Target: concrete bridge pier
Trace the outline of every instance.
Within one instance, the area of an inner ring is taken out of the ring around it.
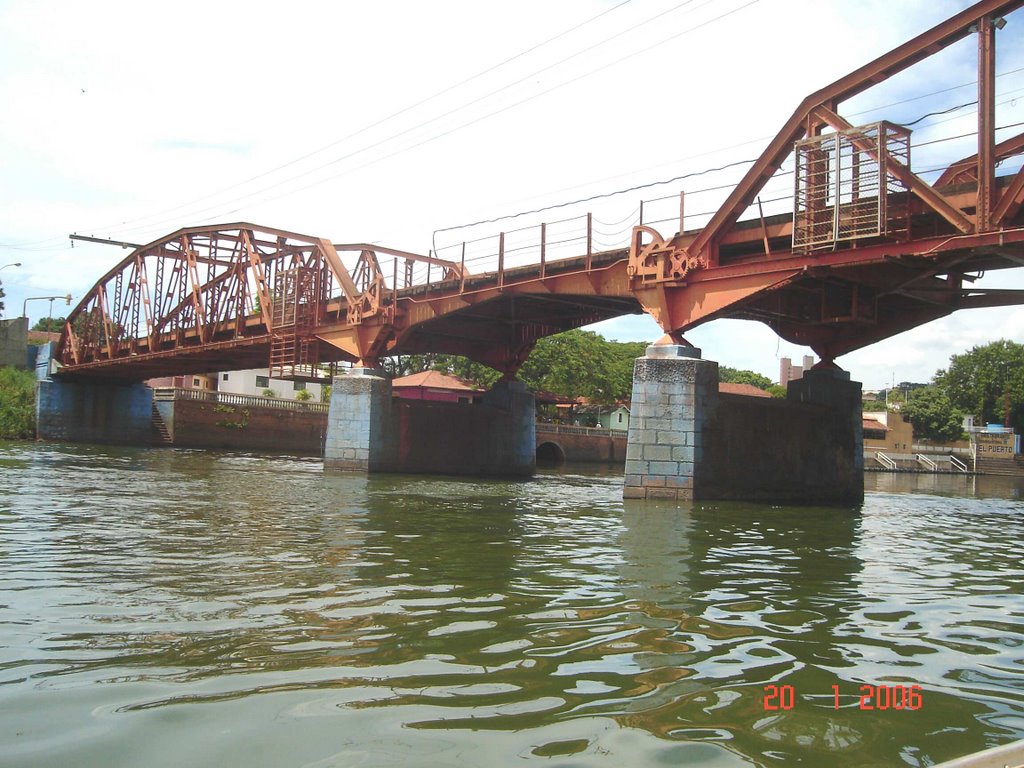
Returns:
[[[36,346],[35,367],[38,386],[36,405],[37,435],[39,439],[71,442],[131,445],[149,445],[152,441],[152,389],[139,382],[88,380],[66,380],[52,375],[53,344]]]
[[[860,384],[849,380],[849,374],[838,369],[811,370],[801,380],[790,383],[786,399],[764,399],[718,393],[718,363],[700,358],[700,350],[682,345],[653,345],[635,363],[623,498],[690,500],[711,499],[740,499],[795,503],[856,504],[863,500],[863,453]]]
[[[478,401],[472,404],[406,400],[393,397],[390,380],[374,369],[355,368],[333,381],[324,458],[325,468],[359,472],[421,473],[526,477],[535,472],[535,406],[533,396],[520,381],[500,381]]]

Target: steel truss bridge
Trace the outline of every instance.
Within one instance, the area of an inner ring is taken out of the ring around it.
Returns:
[[[1024,154],[1024,131],[996,141],[996,40],[1005,18],[1024,3],[984,0],[806,98],[701,229],[685,229],[685,195],[679,194],[679,231],[668,237],[641,221],[620,248],[596,248],[595,225],[589,213],[567,239],[550,223],[519,232],[515,248],[500,233],[492,259],[482,271],[467,268],[465,244],[457,258],[437,258],[366,244],[344,244],[247,223],[189,227],[138,248],[98,281],[66,320],[58,353],[63,375],[129,379],[268,366],[275,378],[317,378],[329,364],[343,360],[373,366],[382,356],[429,352],[461,354],[513,376],[539,338],[623,314],[648,312],[674,337],[715,318],[761,320],[787,341],[810,346],[825,361],[961,309],[1022,304],[1024,291],[972,288],[980,274],[1024,265],[1024,169],[997,175],[997,165]],[[855,126],[840,114],[839,104],[971,35],[977,39],[977,123],[972,154],[958,153],[931,184],[911,164],[911,130],[887,121]],[[765,216],[760,211],[759,194],[789,160],[793,160],[792,208],[788,213]],[[554,258],[555,245],[568,243],[576,252]]]

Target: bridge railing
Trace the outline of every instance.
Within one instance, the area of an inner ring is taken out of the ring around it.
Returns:
[[[620,430],[605,428],[550,424],[550,423],[539,422],[535,425],[537,433],[576,435],[620,437],[627,437],[628,433],[626,430]]]
[[[287,410],[298,410],[316,412],[328,412],[329,404],[325,403],[246,395],[208,390],[169,387],[165,388],[153,388],[154,400],[159,401],[190,400],[209,402],[232,406],[273,408]]]

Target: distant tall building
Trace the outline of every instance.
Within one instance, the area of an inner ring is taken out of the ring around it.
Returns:
[[[785,386],[788,382],[802,378],[804,372],[811,369],[814,364],[814,357],[810,355],[803,356],[802,366],[796,366],[792,364],[792,360],[787,357],[781,358],[780,363],[779,384]]]

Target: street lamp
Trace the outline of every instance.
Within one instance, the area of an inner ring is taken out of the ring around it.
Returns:
[[[17,263],[9,263],[2,266],[0,266],[0,270],[12,266],[16,267],[20,267],[21,263],[19,262],[15,262]]]
[[[67,305],[70,305],[73,296],[69,293],[65,295],[50,296],[30,297],[25,299],[23,303],[23,311],[22,315],[26,320],[27,324],[27,302],[35,300],[48,300],[50,303],[49,317],[52,321],[52,305],[54,300],[59,299],[64,299]],[[49,319],[48,321],[48,330],[49,328]]]

